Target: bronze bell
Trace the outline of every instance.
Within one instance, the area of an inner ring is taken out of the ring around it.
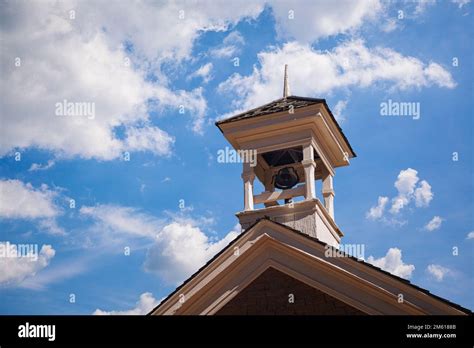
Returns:
[[[289,189],[296,185],[299,181],[299,177],[295,169],[291,166],[280,169],[274,178],[274,186],[279,189],[286,190],[284,189]]]

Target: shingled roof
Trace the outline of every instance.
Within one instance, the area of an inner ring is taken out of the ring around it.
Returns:
[[[340,252],[339,250],[316,238],[308,235],[290,227],[265,217],[258,220],[234,239],[217,253],[192,275],[180,285],[146,315],[152,315],[152,313],[193,279],[206,268],[222,254],[227,250],[233,247],[233,245],[245,235],[254,227],[258,224],[264,221],[269,221],[299,235],[323,246],[334,250]],[[365,261],[357,258],[344,252],[341,253],[358,263],[375,270],[407,285],[427,295],[443,302],[469,315],[474,315],[471,310],[432,293],[428,290],[420,287],[412,283],[408,280],[395,275]]]
[[[232,122],[243,119],[275,113],[287,111],[291,105],[296,109],[304,107],[315,104],[323,103],[326,104],[325,99],[308,98],[295,96],[290,96],[286,98],[281,98],[273,101],[264,105],[234,116],[220,121],[216,122],[216,125]]]
[[[330,109],[325,99],[314,98],[295,96],[289,96],[287,97],[278,99],[264,105],[233,116],[229,118],[218,121],[214,124],[222,131],[220,125],[241,120],[285,111],[289,110],[290,106],[293,106],[294,110],[316,104],[323,104],[346,142],[354,156],[357,157],[349,142],[335,118]]]

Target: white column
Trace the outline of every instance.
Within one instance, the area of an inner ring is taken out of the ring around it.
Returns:
[[[315,189],[315,172],[316,164],[314,160],[314,151],[312,145],[308,144],[303,147],[303,161],[301,162],[304,168],[305,176],[305,187],[306,185],[305,199],[308,200],[316,198]]]
[[[329,214],[333,219],[334,221],[334,198],[335,194],[333,186],[333,177],[327,170],[323,170],[322,187],[322,192],[324,199],[324,204],[326,209]]]
[[[254,209],[253,194],[253,183],[255,178],[254,167],[250,166],[250,164],[244,162],[243,165],[243,170],[242,177],[244,184],[244,209],[245,211],[252,210]]]

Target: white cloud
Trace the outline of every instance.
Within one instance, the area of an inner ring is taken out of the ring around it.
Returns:
[[[212,63],[208,63],[202,66],[188,77],[192,78],[197,77],[201,77],[204,83],[208,83],[212,78],[211,71],[213,67],[213,65]]]
[[[381,29],[385,32],[391,32],[398,28],[398,22],[396,19],[392,18],[388,18],[382,26]]]
[[[43,230],[53,235],[65,235],[66,233],[64,229],[60,226],[58,224],[55,218],[48,218],[46,219],[42,219],[38,220],[38,226],[39,230],[43,231]]]
[[[414,201],[416,207],[428,207],[434,195],[431,189],[431,185],[425,180],[420,181],[417,170],[408,167],[406,170],[401,170],[394,185],[398,193],[395,197],[391,199],[391,206],[389,212],[396,217],[387,218],[384,215],[385,208],[389,198],[384,196],[379,196],[377,205],[370,208],[370,209],[366,214],[366,218],[374,220],[381,220],[389,224],[396,224],[401,225],[406,223],[397,219],[396,216],[407,206]]]
[[[426,270],[436,281],[440,282],[448,275],[452,275],[453,273],[451,270],[445,267],[435,264],[429,264]]]
[[[239,31],[233,31],[230,33],[224,38],[223,43],[226,45],[232,44],[235,45],[243,45],[245,44],[245,40],[244,38]]]
[[[233,56],[238,52],[238,48],[236,46],[230,45],[232,46],[220,46],[210,51],[211,56],[217,58],[228,58]]]
[[[432,231],[436,230],[440,228],[442,223],[444,220],[444,219],[438,216],[434,216],[424,227],[425,230]]]
[[[57,224],[56,219],[62,212],[60,208],[54,202],[58,195],[56,191],[50,190],[46,184],[42,184],[39,188],[35,188],[29,183],[25,183],[15,179],[0,180],[0,218],[7,219],[26,219],[36,221],[38,229],[51,234],[64,235],[65,231]]]
[[[334,107],[333,112],[333,114],[338,122],[341,122],[345,120],[345,118],[342,114],[346,107],[347,106],[348,100],[339,100]]]
[[[374,220],[378,219],[382,217],[387,203],[388,203],[388,197],[380,196],[378,198],[378,203],[377,205],[370,208],[369,212],[367,212],[366,217],[367,218],[373,220]]]
[[[458,5],[459,8],[461,8],[466,5],[470,3],[472,1],[470,0],[451,0],[451,2],[457,5]]]
[[[26,184],[18,180],[0,180],[0,217],[7,219],[24,219],[53,218],[59,214],[59,208],[54,204],[54,200],[57,194],[53,191],[49,190],[47,185],[43,184],[39,189],[35,189],[30,183]]]
[[[163,221],[152,216],[144,213],[137,209],[130,207],[126,207],[115,205],[98,205],[96,206],[84,206],[80,208],[80,212],[82,215],[91,217],[97,224],[96,229],[101,230],[105,233],[113,233],[115,238],[117,233],[127,236],[138,237],[155,238],[163,225]]]
[[[47,164],[43,165],[35,163],[32,164],[28,170],[29,171],[41,171],[46,170],[54,166],[55,165],[55,161],[53,160],[49,160],[48,159]]]
[[[97,25],[102,25],[106,28],[110,41],[115,45],[119,45],[126,39],[133,43],[138,55],[144,55],[150,60],[158,59],[179,60],[187,59],[191,55],[194,42],[202,32],[211,31],[223,31],[244,19],[252,19],[257,17],[264,9],[263,1],[244,1],[226,2],[222,1],[220,5],[214,1],[190,2],[186,0],[159,2],[145,1],[137,3],[132,6],[123,2],[119,2],[111,6],[107,3],[98,3],[81,2],[77,4],[77,13],[94,13],[95,17],[77,16],[83,31],[95,30]],[[87,26],[93,26],[90,30]]]
[[[350,0],[339,0],[336,5],[334,1],[328,0],[313,1],[309,0],[299,0],[290,2],[282,0],[271,1],[272,9],[275,17],[277,33],[282,37],[295,39],[302,42],[311,42],[321,38],[344,33],[349,33],[358,29],[367,21],[378,19],[383,7],[379,0],[356,1]]]
[[[400,249],[396,248],[390,248],[385,256],[381,258],[377,259],[370,255],[367,261],[373,265],[382,269],[397,276],[408,279],[411,278],[412,273],[415,269],[415,266],[411,264],[405,264],[402,259],[402,253]]]
[[[17,286],[27,279],[36,275],[36,273],[48,266],[51,260],[55,255],[55,250],[49,245],[43,245],[41,248],[36,258],[28,257],[0,257],[0,285],[5,286]],[[7,243],[1,242],[2,248],[6,248]]]
[[[70,157],[77,156],[88,159],[93,158],[109,160],[119,157],[122,152],[128,150],[126,142],[118,137],[114,132],[115,127],[122,126],[128,128],[148,121],[145,104],[149,98],[157,98],[165,105],[170,106],[176,103],[170,101],[168,94],[174,94],[162,88],[155,87],[143,80],[142,73],[124,65],[126,56],[122,50],[109,48],[104,35],[98,34],[85,43],[81,36],[71,30],[68,34],[40,35],[35,41],[30,33],[24,33],[25,40],[13,40],[13,36],[3,35],[8,38],[5,51],[14,52],[23,58],[22,66],[17,68],[10,61],[9,57],[2,56],[2,69],[5,73],[5,80],[1,83],[2,96],[4,133],[0,145],[0,156],[5,155],[16,148],[36,147],[40,149],[53,151],[57,157]],[[85,102],[95,106],[95,119],[89,119],[83,116],[55,116],[56,104],[64,100],[71,102]],[[174,95],[175,101],[180,101],[179,95]],[[166,144],[168,137],[164,137],[161,142]],[[42,43],[35,46],[36,41]]]
[[[436,0],[419,0],[413,3],[416,3],[414,14],[416,16],[420,15],[425,12],[428,7],[436,4]]]
[[[81,207],[80,212],[83,216],[92,218],[94,223],[84,237],[83,246],[88,247],[101,247],[102,253],[106,250],[122,253],[124,245],[130,246],[132,250],[147,248],[147,254],[144,264],[144,269],[161,277],[166,283],[178,283],[194,272],[216,253],[224,247],[240,233],[238,226],[224,237],[220,239],[216,237],[210,237],[201,229],[214,223],[213,218],[192,218],[185,215],[187,211],[182,211],[178,214],[167,213],[168,217],[161,219],[131,207],[125,207],[114,205],[100,205],[92,207]]]
[[[45,290],[49,285],[67,280],[85,272],[90,270],[93,265],[90,258],[97,257],[98,254],[95,254],[91,257],[91,253],[85,256],[87,257],[80,257],[76,256],[66,261],[62,261],[58,264],[52,265],[36,275],[36,276],[25,279],[19,286],[19,287],[31,290],[37,290],[35,291]]]
[[[188,222],[180,221],[182,222],[173,222],[165,226],[160,232],[154,245],[149,249],[144,266],[147,271],[158,274],[161,278],[170,283],[178,283],[184,280],[201,267],[213,256],[231,241],[239,234],[237,228],[230,232],[223,238],[212,243],[209,238],[199,227],[195,226]]]
[[[418,207],[424,207],[428,206],[430,202],[433,198],[433,194],[431,190],[431,185],[430,187],[429,183],[424,180],[420,182],[420,186],[415,190],[415,205]]]
[[[239,53],[242,47],[245,43],[243,36],[238,31],[234,31],[227,35],[224,39],[222,44],[210,50],[210,55],[215,58],[229,58]]]
[[[398,193],[391,201],[390,213],[396,216],[407,206],[414,200],[416,207],[428,207],[434,195],[431,189],[431,185],[425,180],[420,181],[417,170],[408,167],[407,169],[401,170],[394,185]],[[383,216],[388,199],[388,197],[379,196],[377,205],[370,208],[365,217],[372,220],[381,220],[390,224],[404,224],[404,222],[400,221],[393,217],[389,219]]]
[[[474,231],[472,231],[468,233],[466,239],[474,239]]]
[[[126,149],[130,151],[149,151],[163,156],[171,153],[171,147],[174,142],[174,138],[162,130],[156,127],[145,126],[140,128],[132,127],[128,128],[126,132]]]
[[[2,106],[2,136],[0,140],[0,157],[9,154],[12,150],[32,147],[53,152],[57,158],[66,157],[107,160],[116,159],[125,151],[150,151],[158,155],[168,154],[172,143],[170,135],[152,125],[148,113],[150,105],[155,105],[161,110],[176,109],[182,104],[192,117],[192,130],[201,133],[207,105],[200,88],[191,91],[171,90],[169,78],[160,69],[164,61],[178,64],[189,57],[194,40],[204,31],[223,30],[244,18],[255,18],[263,9],[262,4],[242,3],[217,6],[211,3],[168,2],[156,4],[146,1],[130,5],[119,1],[112,6],[104,2],[11,2],[2,4],[1,26],[2,48],[0,55],[2,78],[0,88],[0,102]],[[92,120],[81,116],[55,116],[55,104],[66,99],[70,102],[89,103],[95,107],[95,116]],[[146,146],[133,147],[136,137],[122,139],[116,132],[117,127],[122,127],[134,136],[141,134],[146,138],[153,136],[153,141],[147,141]],[[151,72],[156,76],[156,83],[145,77]],[[21,58],[21,66],[15,66],[15,58]],[[75,19],[70,19],[70,10],[74,11]],[[184,19],[179,19],[180,11],[184,11]]]
[[[220,84],[217,90],[221,93],[227,93],[234,97],[233,106],[236,112],[259,106],[281,97],[283,78],[283,68],[285,64],[289,65],[289,82],[294,95],[311,96],[319,96],[326,95],[337,89],[346,89],[352,87],[366,88],[380,85],[398,89],[419,88],[431,86],[454,88],[455,84],[449,72],[435,62],[425,63],[414,57],[405,56],[389,48],[380,47],[368,48],[362,40],[354,40],[341,43],[330,51],[318,51],[307,45],[295,42],[286,43],[283,47],[273,47],[258,54],[258,59],[260,67],[254,66],[252,74],[245,76],[236,73]],[[436,73],[432,71],[444,71],[445,74]]]
[[[117,311],[104,311],[100,309],[96,309],[93,313],[93,315],[146,315],[154,308],[158,305],[160,301],[156,300],[150,292],[147,292],[140,295],[140,299],[136,304],[135,308],[129,310]]]
[[[439,86],[450,88],[452,88],[456,85],[451,75],[448,70],[446,70],[440,65],[436,63],[430,62],[430,64],[424,69],[424,73],[428,81],[432,81]]]
[[[394,185],[398,192],[398,196],[392,200],[392,206],[390,210],[391,213],[395,214],[399,213],[401,209],[409,203],[414,193],[416,184],[418,183],[419,179],[417,175],[417,171],[409,167],[408,169],[400,171],[397,180]]]
[[[390,211],[393,214],[397,214],[414,199],[415,201],[415,207],[427,207],[433,198],[434,194],[432,193],[430,184],[427,181],[423,180],[419,182],[418,172],[410,167],[408,169],[400,171],[397,180],[394,185],[398,192],[398,195],[392,199],[392,205]]]

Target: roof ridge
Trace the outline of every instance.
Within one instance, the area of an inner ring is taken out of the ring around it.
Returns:
[[[278,222],[271,220],[269,217],[265,216],[256,220],[253,224],[243,231],[234,239],[225,246],[201,267],[183,282],[146,315],[150,315],[158,308],[194,278],[203,270],[245,235],[254,227],[258,224],[267,221],[285,228],[301,236],[324,246],[334,247],[314,237],[308,235],[300,231]],[[460,305],[432,293],[428,290],[420,287],[412,283],[408,280],[392,274],[361,259],[355,257],[346,253],[345,253],[350,259],[376,270],[406,284],[453,307],[472,316],[473,311]]]

